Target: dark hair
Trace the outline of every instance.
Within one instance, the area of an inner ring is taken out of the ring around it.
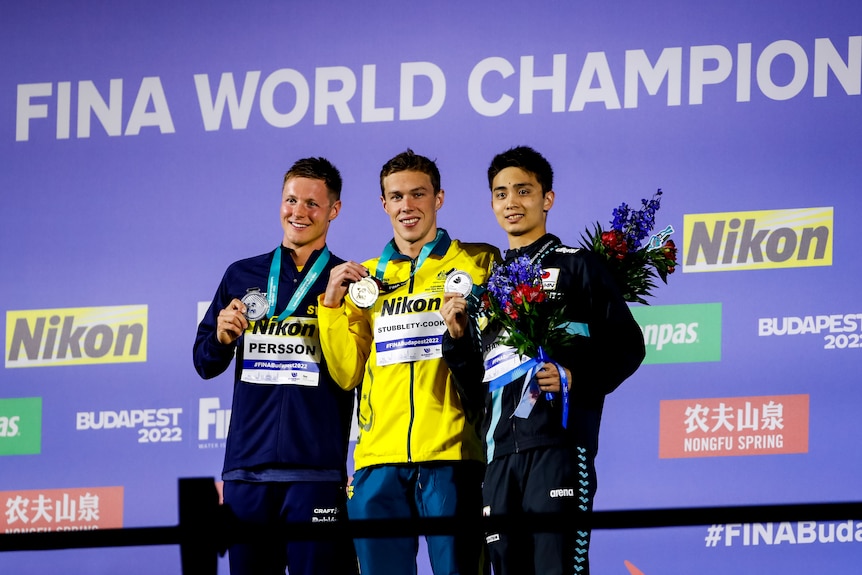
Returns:
[[[289,179],[299,177],[321,180],[325,183],[331,197],[335,201],[340,199],[342,187],[342,179],[339,170],[329,161],[323,157],[298,159],[284,175],[283,186]]]
[[[518,146],[508,150],[495,156],[488,169],[488,179],[489,187],[493,189],[493,180],[499,172],[509,167],[519,168],[534,175],[541,187],[543,195],[553,189],[553,171],[549,162],[538,152],[528,146]]]
[[[409,147],[406,151],[397,155],[384,164],[380,173],[380,178],[381,194],[385,193],[383,182],[386,177],[394,173],[405,171],[415,171],[427,174],[429,176],[433,190],[436,195],[440,190],[440,174],[436,163],[428,158],[414,153]]]

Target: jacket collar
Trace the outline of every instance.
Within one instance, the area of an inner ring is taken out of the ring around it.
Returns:
[[[441,257],[445,255],[449,248],[452,241],[446,230],[442,228],[437,228],[442,233],[439,240],[430,253],[432,255]],[[393,253],[390,259],[397,260],[410,260],[411,258],[399,252],[393,238],[389,243],[393,250]]]
[[[557,236],[547,233],[534,242],[521,248],[517,248],[506,250],[505,255],[505,260],[509,261],[522,256],[532,257],[538,253],[542,252],[561,244],[561,240]]]

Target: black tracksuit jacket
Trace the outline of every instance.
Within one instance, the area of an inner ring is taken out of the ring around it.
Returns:
[[[587,250],[564,246],[556,236],[547,234],[531,245],[506,252],[506,262],[524,255],[535,257],[544,270],[560,269],[556,285],[544,289],[550,299],[565,303],[565,320],[588,325],[589,337],[578,336],[570,347],[551,359],[569,369],[572,375],[567,428],[562,427],[562,410],[560,394],[550,401],[542,394],[527,419],[511,416],[519,403],[523,380],[512,382],[493,394],[487,393],[487,384],[482,383],[484,371],[480,338],[476,337],[474,322],[470,322],[471,336],[453,340],[446,335],[444,339],[444,357],[452,370],[465,407],[476,416],[483,412],[482,430],[486,445],[493,443],[493,458],[534,448],[549,446],[583,447],[595,457],[598,447],[598,435],[605,396],[614,390],[639,367],[645,355],[643,334],[605,266],[597,256]]]

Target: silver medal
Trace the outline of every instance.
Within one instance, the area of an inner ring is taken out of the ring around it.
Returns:
[[[350,284],[348,290],[351,298],[357,307],[364,309],[372,307],[378,298],[380,291],[380,287],[378,281],[371,276],[366,276],[355,282]]]
[[[255,321],[264,318],[267,314],[269,310],[269,303],[265,295],[261,293],[259,288],[250,288],[241,300],[246,307],[245,317],[250,321]]]
[[[459,270],[454,270],[447,275],[444,285],[444,291],[458,293],[465,297],[470,294],[473,286],[473,282],[471,277],[467,272]]]

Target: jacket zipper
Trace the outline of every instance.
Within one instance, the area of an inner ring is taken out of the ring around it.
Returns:
[[[415,418],[414,392],[415,374],[414,372],[415,362],[410,362],[410,388],[409,392],[410,416],[407,437],[407,462],[412,464],[412,452],[411,448],[412,440],[412,430]],[[411,258],[410,275],[408,289],[408,295],[413,294],[414,280],[414,276],[416,260]]]

